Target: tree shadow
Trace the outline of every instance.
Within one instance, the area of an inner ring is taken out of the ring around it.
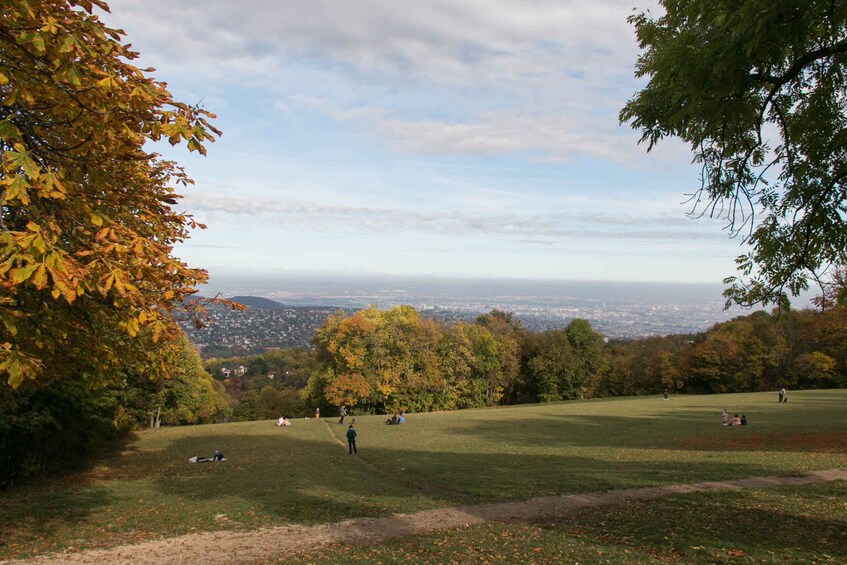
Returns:
[[[670,558],[678,562],[732,562],[741,557],[751,560],[765,559],[769,562],[847,562],[847,537],[844,532],[847,521],[844,517],[822,517],[833,503],[842,500],[847,484],[842,482],[824,486],[787,487],[758,496],[749,492],[705,493],[675,496],[657,501],[624,503],[618,506],[579,510],[566,518],[536,520],[536,526],[560,535],[577,535],[590,544],[599,547],[611,545],[635,555]],[[811,505],[815,510],[812,515],[801,507]]]

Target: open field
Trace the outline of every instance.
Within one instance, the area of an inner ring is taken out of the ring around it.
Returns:
[[[106,547],[186,533],[295,524],[316,524],[363,516],[378,516],[465,504],[634,487],[772,475],[791,475],[814,469],[847,468],[847,390],[792,392],[789,404],[777,404],[775,393],[675,397],[666,402],[656,397],[587,401],[444,413],[411,415],[404,426],[384,426],[384,416],[357,417],[360,458],[350,456],[337,442],[347,428],[334,420],[297,420],[290,428],[278,428],[267,422],[172,428],[138,434],[120,455],[101,461],[88,472],[0,494],[0,558],[22,557],[70,548]],[[713,518],[718,541],[732,542],[733,527],[723,528],[723,511],[743,522],[758,515],[769,527],[797,509],[783,499],[807,509],[803,525],[778,526],[783,539],[807,535],[815,521],[838,525],[843,533],[847,508],[831,500],[844,500],[845,485],[836,483],[763,494],[703,494],[635,504],[626,512],[614,507],[581,511],[580,516],[537,524],[484,526],[466,534],[483,541],[502,534],[540,541],[538,562],[560,555],[566,560],[586,560],[608,544],[611,562],[622,562],[613,551],[663,555],[670,559],[697,560],[682,546],[712,548],[677,532],[672,551],[649,535],[653,528],[631,526],[659,516],[670,525]],[[415,554],[410,543],[431,546],[444,535],[379,546],[387,563],[395,551]],[[728,429],[719,424],[722,409],[747,415],[750,426]],[[567,554],[557,545],[563,536],[581,540],[587,554]],[[228,458],[222,463],[189,464],[192,455],[210,455],[217,448]],[[421,557],[421,561],[472,559],[467,553],[451,557]],[[613,543],[617,532],[630,539],[629,544]],[[723,549],[751,552],[751,546],[735,546]],[[843,538],[832,543],[843,552]],[[803,562],[809,554],[797,554],[796,561]],[[599,532],[610,532],[605,543]]]

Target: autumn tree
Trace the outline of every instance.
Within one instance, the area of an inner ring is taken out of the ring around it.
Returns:
[[[480,325],[460,321],[449,325],[444,331],[438,349],[440,371],[443,375],[444,383],[438,408],[449,409],[480,407],[492,404],[494,400],[493,395],[500,380],[501,359],[498,353],[499,344],[489,330]]]
[[[575,353],[564,330],[550,330],[540,333],[527,336],[524,353],[525,359],[522,374],[522,382],[520,398],[526,401],[545,402],[578,398],[577,390],[581,387],[577,375],[577,361]]]
[[[843,386],[845,379],[839,378],[836,372],[836,361],[831,356],[819,351],[801,354],[795,359],[789,372],[792,382],[804,388],[832,388]]]
[[[524,334],[523,325],[510,313],[495,309],[478,317],[476,323],[489,331],[497,343],[497,354],[499,361],[499,366],[496,373],[492,373],[488,388],[489,405],[496,403],[505,397],[505,403],[514,403],[516,387],[520,369],[520,355]]]
[[[316,330],[313,340],[316,350],[318,364],[309,380],[308,393],[315,401],[324,400],[333,405],[364,406],[368,409],[384,410],[417,408],[424,409],[431,407],[426,403],[420,404],[423,396],[432,394],[441,387],[441,375],[438,370],[437,348],[441,330],[435,323],[425,320],[410,306],[398,306],[382,312],[372,306],[346,317],[341,313],[330,317]]]
[[[503,394],[502,344],[489,329],[478,323],[456,322],[446,327],[434,321],[423,319],[411,306],[401,306],[381,311],[372,306],[348,316],[341,313],[329,317],[315,332],[316,365],[308,383],[306,394],[314,403],[321,404],[355,406],[365,411],[428,410],[478,407],[495,404]]]
[[[774,2],[770,0],[660,0],[657,13],[643,12],[631,16],[642,52],[636,65],[636,75],[649,81],[623,108],[619,118],[641,132],[649,150],[663,138],[674,135],[690,145],[696,163],[702,167],[700,187],[692,192],[693,215],[724,218],[731,234],[743,238],[750,250],[736,259],[739,275],[725,279],[727,301],[744,305],[783,303],[789,294],[796,295],[831,264],[844,262],[847,251],[847,136],[845,76],[847,69],[847,2],[823,0]]]
[[[150,142],[185,143],[190,151],[205,153],[204,145],[220,133],[207,121],[214,116],[202,109],[173,100],[165,85],[131,64],[138,55],[122,42],[123,32],[106,27],[94,13],[95,7],[108,11],[107,4],[98,0],[7,0],[0,14],[0,305],[0,369],[11,387],[20,387],[27,378],[45,383],[75,375],[94,383],[108,375],[124,361],[124,338],[146,333],[155,341],[170,330],[169,317],[207,276],[204,271],[191,268],[172,255],[174,245],[184,240],[196,222],[175,208],[179,198],[173,187],[192,184],[182,168],[149,151]]]
[[[582,398],[591,395],[598,384],[605,361],[603,354],[603,337],[592,329],[588,320],[576,319],[571,321],[564,330],[552,330],[526,336],[523,351],[523,369],[520,381],[522,396],[526,399],[537,401],[550,401]]]
[[[215,380],[204,370],[199,355],[185,337],[177,340],[174,363],[169,365],[167,371],[158,378],[162,384],[161,405],[161,421],[167,425],[178,425],[215,422],[229,415],[230,411],[223,385]]]

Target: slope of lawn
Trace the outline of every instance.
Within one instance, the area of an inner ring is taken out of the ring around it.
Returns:
[[[407,425],[384,426],[384,416],[356,417],[360,458],[352,457],[337,443],[347,429],[334,419],[296,420],[289,428],[277,428],[270,421],[163,429],[139,433],[119,455],[100,461],[88,472],[0,493],[0,559],[66,549],[108,546],[205,530],[254,528],[292,523],[318,523],[484,501],[524,499],[544,495],[766,475],[789,475],[809,470],[847,467],[847,390],[792,392],[788,404],[777,404],[775,393],[672,397],[668,402],[656,397],[598,400],[454,412],[409,415]],[[741,428],[721,427],[719,413],[723,410],[746,415],[751,425]],[[187,461],[192,455],[210,456],[217,448],[228,458],[220,463],[192,464]]]
[[[384,426],[384,419],[361,419],[358,426],[362,457],[382,469],[390,470],[396,479],[415,486],[432,497],[455,503],[485,502],[495,499],[521,499],[544,495],[777,474],[794,474],[809,470],[842,467],[847,463],[847,390],[794,392],[788,403],[778,404],[776,393],[680,396],[664,401],[659,397],[610,399],[413,415],[406,426]],[[720,410],[746,415],[750,425],[736,428],[720,426]],[[344,430],[332,427],[340,437]]]

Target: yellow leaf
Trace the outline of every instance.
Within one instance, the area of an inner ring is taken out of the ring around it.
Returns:
[[[100,215],[96,213],[92,213],[90,218],[91,222],[94,226],[100,227],[103,223],[103,219]]]
[[[7,188],[3,195],[3,202],[6,203],[18,201],[23,205],[27,205],[31,202],[27,192],[29,185],[23,175],[15,175],[11,182],[7,182]]]
[[[39,290],[41,290],[45,288],[47,284],[47,274],[45,265],[40,263],[35,270],[30,282]]]
[[[31,264],[24,267],[20,267],[13,269],[9,273],[12,283],[18,285],[29,279],[31,277],[37,266],[37,264]]]
[[[100,80],[96,82],[96,86],[104,90],[109,91],[113,89],[115,85],[113,77],[109,76]]]

